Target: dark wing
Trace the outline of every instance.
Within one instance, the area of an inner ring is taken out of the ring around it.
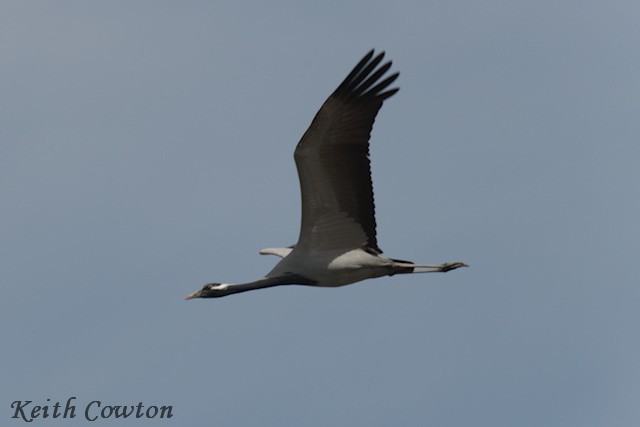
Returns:
[[[384,56],[384,52],[375,55],[372,49],[358,64],[323,104],[297,146],[294,155],[300,180],[302,197],[302,217],[300,234],[296,249],[310,251],[352,249],[366,247],[381,253],[377,243],[374,201],[369,160],[369,137],[375,118],[385,99],[395,94],[399,88],[387,89],[398,77],[399,72],[382,79],[392,65],[390,61],[377,68]]]

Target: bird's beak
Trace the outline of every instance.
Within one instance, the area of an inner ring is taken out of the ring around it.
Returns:
[[[201,292],[200,291],[196,291],[196,292],[190,294],[185,297],[185,300],[191,300],[189,299],[199,298],[201,296]]]

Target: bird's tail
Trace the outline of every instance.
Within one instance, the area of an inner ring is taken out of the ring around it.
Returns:
[[[418,264],[408,261],[392,259],[394,263],[392,272],[388,275],[401,274],[420,273],[447,272],[462,267],[468,267],[468,265],[462,262],[457,262],[445,263],[437,265],[425,264]]]
[[[397,259],[392,259],[393,263],[393,269],[391,274],[388,274],[391,276],[397,274],[406,274],[413,273],[417,265],[410,261],[401,260]]]

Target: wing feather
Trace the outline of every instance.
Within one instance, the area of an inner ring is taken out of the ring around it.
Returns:
[[[395,73],[380,81],[393,64],[390,60],[378,68],[384,57],[384,51],[374,56],[374,50],[370,50],[323,104],[297,146],[294,154],[300,181],[302,197],[302,216],[300,236],[296,249],[309,251],[346,250],[365,247],[381,253],[376,236],[375,208],[370,169],[369,150],[369,139],[375,118],[384,101],[397,92],[399,88],[387,89],[397,78],[400,73]]]

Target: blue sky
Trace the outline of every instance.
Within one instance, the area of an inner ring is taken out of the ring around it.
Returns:
[[[171,404],[175,415],[163,425],[448,426],[631,426],[640,421],[639,245],[640,73],[638,2],[555,1],[275,2],[3,2],[0,15],[0,200],[0,331],[3,345],[0,390],[3,424],[22,424],[10,418],[13,400],[103,402],[111,404]],[[338,289],[276,288],[213,300],[183,301],[183,297],[207,282],[244,282],[263,276],[277,259],[257,255],[258,248],[295,244],[299,225],[299,192],[292,150],[320,105],[362,55],[372,47],[385,50],[399,72],[400,92],[384,105],[374,127],[371,148],[379,243],[388,256],[422,262],[467,261],[472,267],[447,274],[386,277]],[[104,425],[134,426],[151,422],[105,420]]]

